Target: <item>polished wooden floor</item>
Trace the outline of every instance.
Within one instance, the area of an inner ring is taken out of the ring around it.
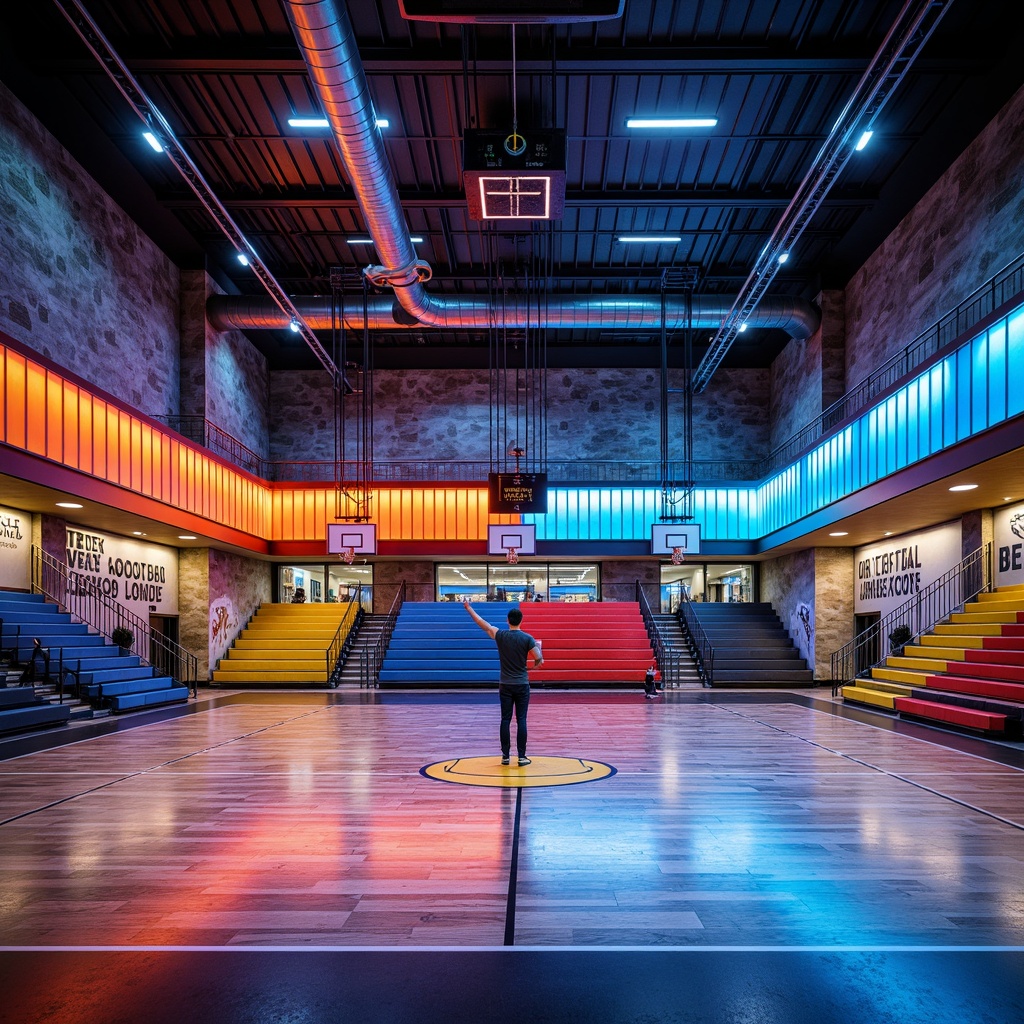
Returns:
[[[0,745],[0,939],[8,972],[20,953],[244,950],[313,951],[635,950],[687,951],[1020,953],[1024,944],[1024,749],[881,722],[811,695],[685,692],[646,702],[640,694],[536,692],[530,710],[530,753],[582,757],[614,765],[616,775],[593,783],[555,788],[487,789],[441,783],[419,775],[420,767],[449,757],[497,754],[497,698],[483,694],[253,694],[203,699],[189,707]]]

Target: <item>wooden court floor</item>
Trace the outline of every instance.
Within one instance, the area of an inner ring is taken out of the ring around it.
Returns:
[[[671,693],[653,703],[636,694],[534,692],[530,713],[530,753],[607,762],[617,773],[594,783],[529,789],[465,787],[423,777],[420,768],[452,757],[497,756],[497,697],[476,693],[249,694],[206,698],[188,707],[0,745],[0,983],[22,994],[21,1020],[123,1019],[108,1014],[74,1017],[64,981],[44,1013],[25,979],[99,971],[122,990],[117,957],[211,958],[216,951],[321,956],[333,953],[445,956],[449,966],[474,953],[567,954],[582,956],[597,985],[612,975],[586,954],[614,953],[617,971],[635,955],[662,954],[656,963],[695,964],[686,954],[733,954],[703,969],[705,979],[741,956],[877,957],[935,955],[960,966],[979,956],[978,977],[1009,973],[1000,1021],[1022,1020],[1024,903],[1024,750],[853,714],[822,698],[774,693]],[[801,1020],[793,1007],[785,1017],[730,1016],[736,1020]],[[649,1019],[589,1011],[586,1020]],[[947,966],[930,982],[937,993],[953,974]],[[973,1020],[963,1004],[956,1019]]]

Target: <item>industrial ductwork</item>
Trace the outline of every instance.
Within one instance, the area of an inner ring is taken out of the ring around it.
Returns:
[[[662,297],[597,296],[588,298],[548,296],[541,308],[524,300],[506,299],[499,311],[483,298],[431,295],[423,285],[430,277],[430,267],[418,259],[400,205],[393,175],[385,152],[351,25],[344,5],[331,0],[284,0],[284,7],[338,147],[366,225],[383,265],[364,271],[373,283],[393,287],[398,304],[375,296],[369,302],[370,329],[422,326],[447,330],[510,327],[589,328],[629,330],[659,328],[662,322]],[[218,329],[266,329],[287,327],[289,318],[270,299],[218,296],[209,299],[209,321]],[[764,301],[748,320],[748,327],[778,327],[796,338],[808,338],[817,328],[820,318],[812,305],[793,298],[775,302]],[[666,304],[666,327],[677,330],[688,325],[716,329],[732,307],[733,298],[694,296],[690,322],[684,302],[670,297]],[[331,303],[329,297],[295,298],[294,304],[310,327],[321,329],[331,326]],[[348,327],[357,329],[363,326],[362,306],[346,317]]]
[[[539,311],[536,303],[518,302],[507,296],[497,312],[487,300],[475,298],[442,299],[434,305],[458,317],[458,322],[431,326],[454,326],[479,329],[502,326],[510,328],[536,327],[625,330],[659,330],[662,316],[660,297],[549,297]],[[211,295],[206,306],[209,323],[218,330],[259,330],[288,328],[290,319],[269,296]],[[819,313],[809,304],[793,299],[764,299],[747,322],[750,327],[781,329],[794,338],[807,338],[818,328]],[[668,296],[665,304],[666,329],[679,331],[689,326],[701,329],[716,329],[730,310],[733,297],[693,296],[691,321],[682,298]],[[421,326],[421,322],[411,317],[395,300],[384,296],[370,296],[367,309],[368,325],[371,330],[392,330]],[[293,304],[308,325],[317,331],[332,327],[332,300],[330,296],[292,297]],[[363,310],[361,300],[344,312],[344,324],[350,331],[363,329]]]

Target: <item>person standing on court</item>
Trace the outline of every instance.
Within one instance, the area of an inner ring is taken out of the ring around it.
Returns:
[[[510,763],[511,737],[511,721],[514,710],[516,716],[518,765],[523,767],[532,763],[526,755],[527,737],[527,717],[530,693],[528,673],[528,658],[532,655],[533,667],[542,666],[543,660],[540,643],[521,629],[522,613],[518,608],[511,609],[507,614],[508,629],[500,629],[483,619],[471,606],[468,600],[463,602],[465,608],[480,628],[496,641],[500,664],[499,685],[499,696],[501,708],[500,739],[502,766]]]

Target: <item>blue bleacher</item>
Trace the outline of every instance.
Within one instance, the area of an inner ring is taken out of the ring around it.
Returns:
[[[498,684],[499,662],[495,644],[468,615],[461,603],[447,602],[415,602],[402,605],[379,677],[380,685],[475,685]],[[487,621],[500,628],[506,628],[508,610],[519,607],[517,602],[483,602],[473,605],[474,610]]]

